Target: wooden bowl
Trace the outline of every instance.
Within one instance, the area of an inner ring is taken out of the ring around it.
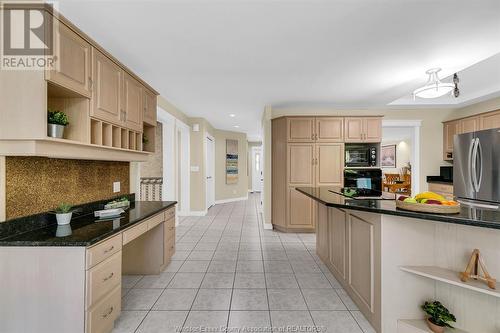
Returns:
[[[401,209],[410,211],[430,213],[439,214],[455,214],[459,213],[461,209],[459,204],[455,206],[441,205],[426,204],[416,203],[409,203],[398,200],[396,200],[396,207]]]

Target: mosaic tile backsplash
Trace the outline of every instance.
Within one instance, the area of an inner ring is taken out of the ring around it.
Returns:
[[[130,186],[129,182],[130,164],[126,162],[95,161],[81,160],[52,159],[40,157],[6,157],[6,218],[8,219],[35,214],[51,210],[61,202],[66,202],[74,205],[106,199],[129,193]],[[121,193],[113,193],[113,184],[116,180],[121,182]]]

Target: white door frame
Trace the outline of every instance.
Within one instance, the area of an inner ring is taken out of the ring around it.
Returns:
[[[260,146],[253,146],[255,147],[251,147],[251,157],[252,179],[252,192],[262,192],[263,190],[263,183],[261,179],[263,178],[262,171],[263,173],[262,167],[263,169],[262,151],[262,147]],[[260,169],[261,174],[257,176],[255,173],[255,155],[258,151],[260,154],[260,165],[261,171]],[[259,184],[260,184],[259,188],[255,187],[256,183],[255,180],[257,179]]]
[[[207,209],[214,205],[215,203],[215,180],[216,182],[215,175],[215,139],[211,134],[207,133],[204,139],[205,151],[205,181],[206,209]],[[212,174],[213,181],[213,185],[214,183],[213,189],[209,189],[207,180],[209,175],[207,169],[208,171],[209,160],[208,155],[209,157],[208,150],[208,140],[211,140],[213,143],[213,149],[212,166],[213,176]],[[213,192],[211,196],[208,194],[210,190]],[[212,196],[213,200],[214,201],[209,201],[210,196],[211,198]]]
[[[177,170],[177,176],[180,177],[181,194],[180,203],[181,203],[179,208],[178,215],[183,216],[190,214],[190,126],[177,119],[176,120],[176,140],[179,132],[181,136],[181,145],[177,144],[178,149],[180,149],[181,161],[175,165],[180,165],[180,170]]]
[[[389,128],[393,127],[402,128],[400,127],[407,128],[412,134],[412,152],[410,161],[412,169],[411,171],[412,193],[420,193],[420,169],[421,164],[420,153],[420,130],[422,122],[421,120],[382,120],[382,127]]]

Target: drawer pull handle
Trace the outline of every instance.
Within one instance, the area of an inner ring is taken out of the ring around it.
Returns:
[[[174,249],[174,246],[169,247],[172,249]]]
[[[114,307],[112,306],[107,313],[103,314],[102,317],[102,318],[106,318],[110,315],[111,315],[114,309]]]
[[[114,250],[114,246],[113,244],[110,248],[104,251],[105,254],[110,252],[110,251]]]
[[[109,276],[103,279],[103,282],[105,282],[110,279],[114,276],[114,272],[112,272]]]

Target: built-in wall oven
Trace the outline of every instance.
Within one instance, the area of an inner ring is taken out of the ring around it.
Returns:
[[[370,144],[345,144],[345,167],[374,167],[378,165],[377,158],[378,154],[378,150],[376,145]]]
[[[368,169],[344,169],[344,187],[369,189],[377,191],[382,191],[382,173],[381,169],[372,168]]]

